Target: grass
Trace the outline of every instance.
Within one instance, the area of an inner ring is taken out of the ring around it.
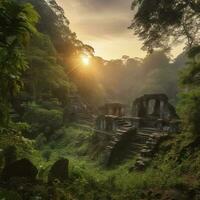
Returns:
[[[168,161],[170,160],[166,156],[162,157],[157,157],[150,168],[149,168],[144,172],[139,172],[135,171],[130,173],[128,171],[129,168],[134,165],[135,159],[129,160],[114,169],[109,170],[99,165],[98,162],[92,161],[86,152],[89,146],[89,142],[92,135],[91,132],[72,127],[70,127],[65,129],[65,133],[63,137],[56,141],[54,141],[47,145],[43,147],[42,151],[51,151],[51,155],[48,162],[45,161],[45,165],[49,165],[60,157],[67,157],[70,161],[70,176],[73,180],[73,185],[69,188],[73,193],[73,188],[76,188],[76,194],[78,195],[78,199],[80,198],[85,199],[90,198],[86,195],[94,195],[94,197],[99,190],[102,195],[108,194],[106,195],[111,195],[113,199],[119,200],[124,199],[136,199],[140,199],[142,192],[149,188],[153,188],[166,189],[176,187],[180,185],[184,182],[180,172],[179,168],[174,167],[174,163]]]
[[[199,185],[198,177],[200,177],[200,153],[197,151],[188,157],[184,157],[181,163],[177,163],[176,160],[179,151],[185,146],[192,142],[191,138],[186,139],[184,135],[179,135],[163,143],[160,147],[160,151],[148,169],[143,172],[134,171],[129,173],[128,169],[134,165],[135,159],[128,160],[119,166],[113,169],[107,169],[100,165],[99,165],[98,161],[91,160],[90,155],[87,154],[88,150],[90,147],[90,140],[92,136],[93,132],[74,127],[70,127],[62,129],[63,132],[62,136],[55,139],[44,145],[39,149],[34,149],[34,141],[17,142],[20,147],[20,152],[28,157],[42,171],[41,177],[47,177],[48,170],[55,161],[62,157],[69,159],[70,163],[69,169],[70,175],[70,182],[65,186],[64,191],[72,195],[72,200],[109,200],[129,200],[136,199],[140,200],[142,195],[147,191],[151,189],[163,190],[163,191],[175,188],[198,188],[200,184]],[[0,138],[0,149],[9,141],[14,143],[15,138],[10,137],[5,139]],[[181,136],[184,138],[182,142]],[[25,153],[26,151],[30,153]]]

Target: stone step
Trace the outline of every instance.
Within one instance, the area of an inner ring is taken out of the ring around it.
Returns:
[[[130,124],[127,124],[122,126],[121,127],[131,128],[133,126]]]
[[[112,140],[117,143],[117,141],[118,143],[120,139],[116,137]]]
[[[126,133],[127,131],[128,130],[117,129],[116,132],[121,133]]]
[[[108,150],[112,150],[113,148],[113,146],[108,146],[104,149]]]
[[[147,147],[145,143],[144,144],[138,143],[134,142],[136,143],[132,143],[130,146],[130,148],[134,148],[137,147],[142,148],[146,148]]]
[[[149,157],[150,156],[151,157],[153,153],[154,152],[150,149],[143,149],[140,151],[140,155],[143,157],[144,156],[145,157]]]
[[[130,127],[120,127],[119,130],[126,131],[126,132],[130,130],[132,128]]]
[[[155,146],[159,143],[156,141],[151,141],[147,140],[146,143],[147,146]]]
[[[117,142],[113,141],[112,140],[109,144],[109,145],[114,146],[115,146]]]
[[[137,132],[136,135],[139,136],[147,138],[153,138],[154,136],[154,134],[150,133],[141,132]]]
[[[146,157],[139,156],[136,161],[136,162],[139,161],[144,161],[142,162],[146,163],[151,161],[151,158],[147,157]]]
[[[143,171],[146,167],[146,163],[145,163],[142,161],[136,161],[135,165],[135,169],[138,170],[142,170]]]
[[[160,132],[158,129],[154,128],[142,128],[138,130],[141,130],[139,131],[152,132]]]
[[[111,141],[117,141],[118,142],[119,141],[121,137],[118,135],[114,135],[116,136],[113,136]]]
[[[146,151],[148,152],[149,151],[153,152],[155,148],[156,147],[145,146],[144,148],[140,150],[140,152],[143,151],[147,150]]]
[[[123,135],[125,133],[121,132],[116,132],[115,135],[119,137]]]

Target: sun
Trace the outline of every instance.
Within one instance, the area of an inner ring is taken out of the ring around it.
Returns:
[[[83,55],[81,58],[83,65],[88,66],[90,63],[90,59],[87,55]]]

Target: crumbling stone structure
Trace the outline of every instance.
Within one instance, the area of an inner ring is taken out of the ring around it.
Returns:
[[[116,130],[118,126],[118,119],[124,116],[125,116],[125,107],[123,104],[117,103],[108,103],[101,107],[100,108],[100,114],[96,119],[96,124],[95,126],[97,130],[111,132],[116,131]]]
[[[96,122],[96,126],[95,124],[96,130],[111,132],[116,131],[117,127],[117,118],[118,118],[117,116],[109,115],[99,115],[101,116],[97,117]]]
[[[101,108],[101,113],[96,119],[96,124],[95,129],[96,134],[94,138],[95,143],[94,148],[93,155],[100,156],[102,160],[104,165],[111,167],[133,156],[137,156],[136,163],[132,168],[135,169],[144,170],[148,165],[151,161],[153,157],[156,152],[159,145],[170,133],[176,133],[180,130],[179,126],[180,122],[178,115],[177,115],[174,107],[169,102],[168,97],[164,94],[147,94],[137,99],[133,102],[132,113],[131,117],[125,115],[125,110],[123,104],[107,104]]]
[[[168,123],[173,120],[179,119],[179,118],[174,107],[169,103],[168,98],[165,94],[147,94],[137,99],[133,102],[132,113],[133,117],[135,117],[141,119],[141,125],[144,126],[152,127],[164,126],[166,122],[167,123]]]
[[[102,115],[111,115],[121,117],[125,115],[125,106],[123,104],[117,103],[109,103],[107,104],[106,104],[100,108],[100,111]]]

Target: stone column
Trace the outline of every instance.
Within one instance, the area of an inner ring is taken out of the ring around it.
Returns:
[[[147,116],[148,115],[149,105],[149,99],[146,99],[144,102],[144,106],[145,110],[144,111],[144,115]]]
[[[164,101],[161,101],[160,104],[160,118],[163,119],[164,117]]]
[[[153,115],[161,117],[160,116],[160,100],[156,99],[154,110],[154,114]]]
[[[144,101],[140,101],[138,104],[139,108],[138,109],[138,117],[145,117],[146,115],[146,109],[144,103]]]

